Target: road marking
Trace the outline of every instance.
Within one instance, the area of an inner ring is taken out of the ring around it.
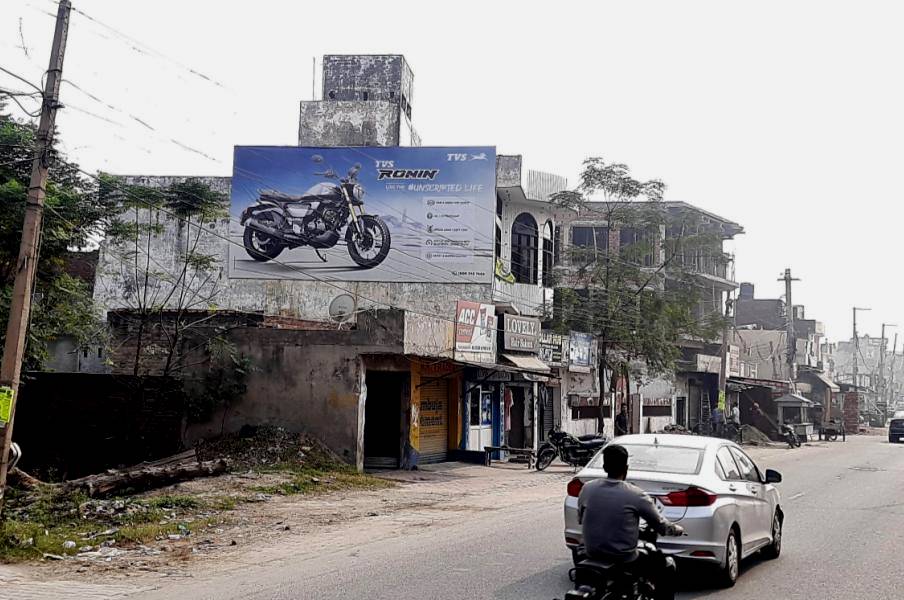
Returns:
[[[789,498],[789,501],[793,501],[805,496],[805,492],[801,492]]]

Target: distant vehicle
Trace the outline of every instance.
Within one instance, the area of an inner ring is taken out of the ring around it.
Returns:
[[[770,469],[762,471],[737,444],[720,438],[661,434],[624,435],[609,443],[624,446],[629,452],[628,481],[642,488],[653,497],[664,517],[683,526],[688,534],[684,537],[659,539],[658,547],[666,554],[675,558],[699,561],[717,566],[723,585],[732,586],[738,578],[740,561],[758,552],[769,558],[777,558],[781,552],[784,515],[780,503],[780,494],[773,484],[781,482],[781,474]],[[575,564],[584,559],[582,531],[578,518],[578,496],[585,482],[606,476],[600,452],[569,482],[564,506],[566,546],[571,550]]]
[[[889,443],[897,443],[904,440],[904,418],[894,418],[889,422],[888,435],[888,439]]]

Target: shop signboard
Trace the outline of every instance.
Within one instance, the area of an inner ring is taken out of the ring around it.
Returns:
[[[512,372],[501,371],[490,369],[478,368],[476,372],[476,381],[481,382],[506,382],[512,380]]]
[[[593,342],[593,337],[591,334],[576,332],[571,332],[569,338],[569,371],[588,373],[591,371],[591,350]]]
[[[538,351],[541,325],[539,319],[515,315],[505,314],[503,319],[504,325],[503,346],[505,350],[510,350],[535,353]]]
[[[740,356],[740,347],[736,345],[728,345],[728,352],[729,356],[728,365],[728,370],[727,377],[741,377]]]
[[[557,334],[547,330],[543,330],[540,335],[539,344],[539,358],[547,365],[553,367],[559,367],[564,366],[567,358],[567,353],[568,339],[566,335]]]
[[[494,305],[469,301],[459,300],[456,307],[455,356],[457,360],[487,364],[492,364],[496,363],[497,334],[497,322]]]
[[[231,191],[228,274],[229,278],[284,280],[453,283],[492,283],[494,275],[494,234],[496,155],[494,147],[358,147],[236,146]],[[357,233],[357,223],[363,224],[363,232]]]

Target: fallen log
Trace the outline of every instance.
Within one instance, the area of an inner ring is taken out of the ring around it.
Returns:
[[[224,459],[213,460],[201,462],[192,459],[180,463],[158,466],[145,464],[125,469],[108,471],[104,473],[88,476],[65,482],[62,487],[66,491],[81,491],[92,498],[144,491],[196,478],[214,476],[224,473],[228,467],[228,462]]]
[[[9,481],[12,486],[27,490],[34,490],[45,483],[44,482],[17,468],[13,468],[9,473]]]

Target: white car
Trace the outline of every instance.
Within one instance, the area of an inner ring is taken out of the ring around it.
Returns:
[[[781,474],[772,470],[761,471],[739,445],[723,439],[685,435],[645,434],[621,436],[611,442],[627,449],[629,456],[627,480],[651,494],[664,517],[683,526],[688,534],[683,537],[660,537],[657,546],[666,554],[677,558],[711,563],[720,569],[723,585],[732,586],[737,579],[741,560],[761,550],[769,558],[777,558],[781,551],[784,514],[781,507],[779,491],[772,485],[781,481]],[[606,477],[600,451],[568,485],[564,506],[566,543],[577,563],[584,556],[581,526],[578,520],[578,495],[585,482]]]

